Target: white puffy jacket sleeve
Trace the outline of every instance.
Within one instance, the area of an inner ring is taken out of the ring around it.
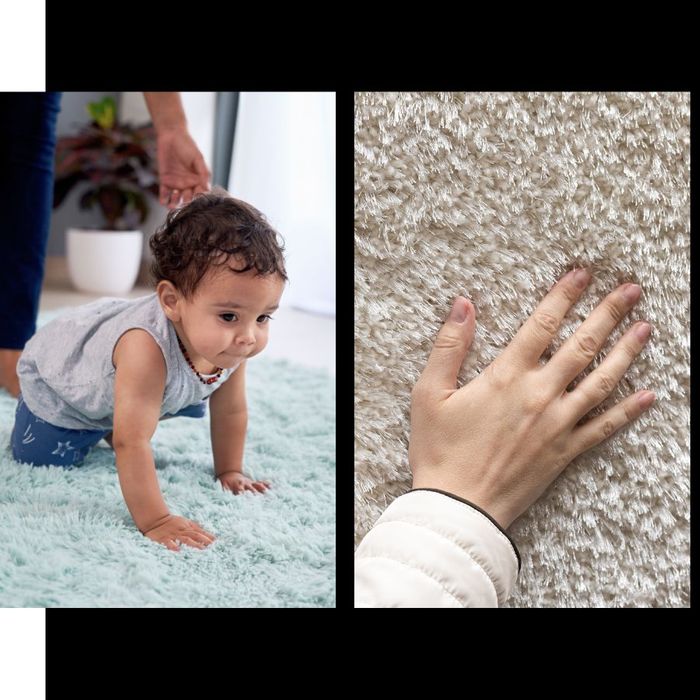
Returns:
[[[355,555],[355,607],[497,607],[507,600],[515,583],[520,567],[520,556],[514,544],[492,517],[478,507],[454,495],[431,489],[416,489],[399,497],[392,502],[360,543]]]

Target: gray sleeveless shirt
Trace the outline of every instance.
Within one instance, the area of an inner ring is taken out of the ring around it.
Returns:
[[[175,328],[164,312],[155,293],[136,299],[103,298],[71,310],[42,326],[26,344],[17,366],[22,396],[32,414],[53,425],[73,429],[110,430],[113,426],[115,368],[112,362],[113,350],[120,337],[128,330],[138,328],[146,330],[160,346],[165,360],[167,373],[161,415],[176,413],[187,406],[199,403],[221,386],[238,367],[224,370],[219,380],[209,385],[203,384],[188,365],[179,347]]]

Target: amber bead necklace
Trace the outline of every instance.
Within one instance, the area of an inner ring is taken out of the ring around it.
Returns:
[[[176,332],[176,337],[177,337],[180,348],[187,362],[202,383],[208,385],[218,381],[223,371],[223,368],[217,367],[217,371],[215,375],[209,378],[205,378],[197,371],[192,362],[187,351],[181,341],[178,334]]]

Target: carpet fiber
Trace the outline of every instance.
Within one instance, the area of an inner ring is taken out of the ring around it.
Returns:
[[[261,356],[249,362],[247,376],[249,420],[244,469],[255,477],[268,479],[273,485],[266,494],[233,495],[214,481],[208,419],[174,418],[160,423],[152,441],[159,483],[172,513],[189,517],[218,537],[205,551],[182,546],[180,552],[170,551],[138,533],[121,494],[113,453],[102,441],[88,456],[83,466],[70,470],[54,467],[33,468],[13,461],[8,445],[17,401],[4,391],[0,393],[0,607],[335,607],[335,384],[327,372],[300,367]],[[39,325],[58,312],[41,317]]]
[[[617,284],[637,281],[643,288],[641,301],[612,335],[589,369],[596,368],[624,331],[640,318],[651,321],[652,339],[608,399],[588,415],[594,417],[636,390],[651,389],[657,393],[657,403],[635,423],[573,461],[541,498],[509,530],[523,557],[522,571],[507,607],[685,607],[689,605],[689,93],[495,93],[357,93],[355,99],[355,402],[356,410],[355,521],[356,544],[394,498],[410,488],[408,454],[410,393],[455,296],[462,293],[476,305],[476,336],[460,375],[460,385],[469,381],[501,352],[555,281],[575,265],[587,265],[595,276],[579,303],[570,311],[546,360]]]

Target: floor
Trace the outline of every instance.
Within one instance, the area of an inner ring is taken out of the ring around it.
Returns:
[[[331,376],[335,376],[335,318],[308,313],[289,307],[281,306],[273,315],[268,345],[264,352],[266,356],[285,359],[306,366],[327,369]],[[49,310],[88,303],[104,295],[78,292],[73,287],[68,276],[64,258],[58,257],[47,257],[45,276],[40,303],[40,311]],[[135,298],[152,293],[152,289],[139,284],[125,297]]]

